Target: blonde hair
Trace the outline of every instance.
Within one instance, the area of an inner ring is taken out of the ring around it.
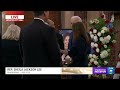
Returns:
[[[19,40],[20,30],[21,30],[19,26],[12,24],[7,28],[7,29],[5,33],[3,34],[2,39],[15,40]]]

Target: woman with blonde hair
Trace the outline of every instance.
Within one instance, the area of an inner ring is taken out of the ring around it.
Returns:
[[[5,33],[3,34],[2,39],[2,59],[1,63],[2,61],[2,66],[3,68],[8,67],[21,67],[22,65],[22,60],[19,49],[19,40],[20,30],[21,30],[19,26],[12,24],[7,28],[7,29]],[[7,75],[9,76],[6,75],[3,75],[3,79],[16,79],[21,78],[21,76],[17,76],[13,75],[14,76],[10,75],[12,76]]]

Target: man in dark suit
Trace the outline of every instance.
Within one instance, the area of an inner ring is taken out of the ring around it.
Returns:
[[[57,41],[54,28],[50,27],[46,22],[49,17],[49,11],[34,11],[34,15],[35,17],[33,22],[25,27],[22,31],[21,29],[20,40],[20,49],[22,50],[21,52],[23,55],[23,65],[26,67],[60,67],[61,58],[60,57],[60,52]],[[44,75],[23,75],[23,78],[28,79],[47,79],[56,78],[60,78],[60,76]]]

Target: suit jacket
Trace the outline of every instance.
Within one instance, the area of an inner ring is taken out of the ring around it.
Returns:
[[[20,46],[22,57],[23,55],[24,66],[29,67],[60,67],[61,58],[60,57],[60,52],[57,41],[55,32],[54,28],[51,27],[45,24],[42,20],[36,19],[32,22],[32,23],[28,25],[24,28],[23,29],[22,31],[21,29],[20,40]],[[31,79],[48,78],[48,77],[38,75],[36,76],[35,77],[30,75],[31,76],[25,76],[28,80],[29,78]]]

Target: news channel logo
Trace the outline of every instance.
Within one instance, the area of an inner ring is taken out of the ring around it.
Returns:
[[[9,22],[10,21],[24,21],[24,11],[5,11],[5,20]]]
[[[115,68],[113,67],[108,67],[107,70],[108,74],[115,74]]]
[[[115,68],[113,67],[93,67],[93,74],[115,74]]]

